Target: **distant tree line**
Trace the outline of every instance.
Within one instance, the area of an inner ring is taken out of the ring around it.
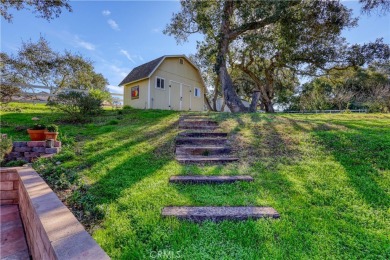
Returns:
[[[339,110],[358,109],[367,109],[373,112],[390,112],[390,64],[373,64],[367,68],[352,68],[341,71],[331,71],[328,75],[317,78],[300,86],[295,94],[285,104],[287,110],[320,110],[335,109]]]

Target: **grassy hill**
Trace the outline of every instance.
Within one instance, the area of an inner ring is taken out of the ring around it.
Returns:
[[[301,258],[312,259],[337,258],[354,259],[358,258],[385,259],[390,257],[390,114],[328,114],[324,115],[256,114],[210,114],[229,135],[241,162],[222,166],[203,166],[179,165],[174,158],[174,139],[179,131],[177,127],[180,113],[171,111],[141,110],[105,111],[104,115],[91,119],[91,123],[74,125],[60,121],[64,116],[40,105],[13,105],[22,111],[1,112],[2,133],[8,133],[15,140],[27,140],[26,127],[32,123],[31,118],[37,116],[48,122],[59,122],[64,149],[54,160],[41,160],[35,163],[34,167],[87,227],[95,239],[113,259],[141,259],[155,258],[158,254],[168,256],[179,256],[183,259],[272,259]],[[161,218],[161,208],[169,205],[189,205],[272,206],[282,215],[279,220],[267,220],[197,224]],[[175,185],[167,183],[170,175],[190,174],[223,175],[248,174],[255,178],[254,183],[241,183],[218,185]]]

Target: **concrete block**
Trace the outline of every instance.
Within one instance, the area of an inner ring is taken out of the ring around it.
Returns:
[[[43,147],[33,147],[32,150],[33,152],[44,153],[45,153],[45,149],[47,148]]]
[[[27,146],[27,142],[25,141],[15,141],[14,143],[13,141],[13,146],[16,147],[22,147]]]
[[[60,148],[59,147],[55,147],[53,148],[46,148],[45,151],[46,154],[54,154],[59,152],[60,150]]]
[[[0,190],[4,191],[7,190],[13,190],[14,188],[14,186],[13,181],[3,181],[5,182],[0,182]]]
[[[5,199],[3,200],[10,199],[14,199],[18,198],[18,191],[14,190],[10,190],[6,191],[0,190],[0,195],[1,199]]]
[[[39,155],[39,153],[35,152],[25,152],[24,155],[25,158],[38,157]]]
[[[5,172],[1,171],[0,174],[0,180],[3,181],[10,181],[19,180],[19,176],[17,172],[16,171],[12,172]]]
[[[45,141],[29,141],[28,143],[27,141],[27,146],[30,147],[45,147]]]
[[[24,146],[22,147],[14,147],[13,150],[15,152],[29,152],[33,149],[30,147]]]

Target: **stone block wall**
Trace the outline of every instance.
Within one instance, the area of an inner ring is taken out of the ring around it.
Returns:
[[[61,149],[61,141],[55,141],[51,144],[48,145],[48,141],[17,141],[13,143],[13,147],[12,152],[8,154],[6,159],[7,161],[18,160],[23,160],[27,162],[30,162],[39,157],[50,157],[57,153],[59,153]]]
[[[19,176],[17,172],[13,170],[1,170],[0,181],[0,205],[13,204],[18,204],[19,194],[18,195],[19,180]]]
[[[83,227],[69,210],[59,199],[42,178],[30,167],[16,167],[12,168],[0,168],[1,180],[6,180],[15,176],[9,173],[15,173],[19,180],[17,189],[19,206],[21,216],[24,226],[29,249],[32,259],[45,259],[49,260],[54,259],[110,259],[108,256],[85,230]]]

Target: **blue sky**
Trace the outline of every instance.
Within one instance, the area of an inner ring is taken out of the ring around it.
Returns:
[[[8,23],[1,18],[1,51],[9,53],[15,53],[21,45],[21,42],[31,39],[35,42],[41,34],[49,41],[52,48],[58,51],[68,50],[79,53],[93,61],[96,71],[103,74],[109,80],[111,92],[122,92],[121,88],[116,87],[131,69],[143,63],[167,54],[192,54],[196,52],[196,41],[201,39],[200,35],[192,36],[188,42],[178,46],[174,38],[164,35],[162,31],[170,20],[172,13],[180,11],[180,5],[178,1],[71,1],[73,12],[63,12],[60,17],[49,22],[43,19],[36,18],[34,14],[25,10],[13,12],[14,18],[13,23]],[[386,43],[390,43],[390,17],[373,15],[369,16],[364,15],[360,19],[358,27],[343,33],[350,43],[360,43],[372,41],[382,36]],[[356,16],[360,14],[360,7],[356,1],[346,1],[345,3],[349,8],[353,8]]]

